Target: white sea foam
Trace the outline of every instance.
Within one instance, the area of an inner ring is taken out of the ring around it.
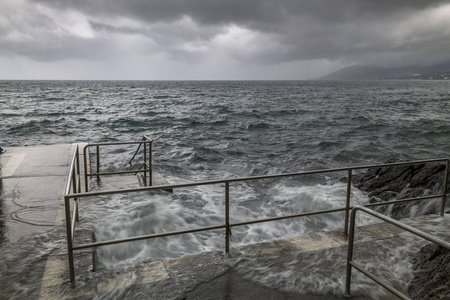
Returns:
[[[83,212],[84,217],[95,224],[96,239],[100,241],[150,234],[162,233],[224,224],[225,218],[224,186],[219,184],[176,189],[173,194],[141,193],[130,195],[124,194],[104,197],[89,204]],[[273,183],[261,189],[260,185],[243,182],[230,184],[230,222],[234,223],[327,209],[345,207],[346,185],[342,183],[328,184],[288,185],[284,182]],[[193,234],[101,247],[98,252],[101,263],[110,267],[120,263],[127,263],[167,257],[172,257],[212,250],[220,250],[224,249],[223,230],[216,230]],[[235,246],[302,235],[319,231],[343,230],[344,213],[335,213],[233,227],[233,236],[232,245]],[[352,206],[367,201],[366,196],[356,189],[352,194]],[[358,221],[359,225],[372,223],[372,219],[362,215]]]

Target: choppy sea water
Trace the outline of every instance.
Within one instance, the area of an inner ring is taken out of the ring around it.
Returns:
[[[42,144],[67,143],[82,141],[116,141],[137,139],[145,133],[155,140],[155,161],[165,167],[181,167],[183,176],[196,177],[200,168],[217,170],[218,175],[228,170],[234,174],[264,174],[270,172],[337,166],[385,161],[387,157],[400,157],[414,159],[445,156],[449,149],[447,138],[450,130],[449,119],[450,81],[302,81],[184,82],[106,81],[0,81],[0,116],[2,123],[0,129],[1,143],[4,147]],[[204,177],[211,176],[206,171]]]
[[[391,158],[424,159],[447,157],[450,149],[448,141],[450,123],[447,118],[450,112],[450,81],[279,81],[199,82],[92,81],[0,81],[0,143],[1,147],[59,143],[124,141],[140,139],[145,133],[154,140],[154,168],[172,183],[281,173],[379,163]],[[156,194],[122,195],[100,199],[82,207],[83,220],[94,229],[98,240],[221,224],[224,218],[224,186],[204,186],[176,190],[174,194]],[[231,221],[236,222],[310,210],[340,207],[344,203],[346,186],[338,180],[344,173],[310,177],[302,181],[292,179],[260,181],[233,185],[231,191]],[[212,232],[99,248],[98,253],[102,264],[107,267],[224,248],[222,232]],[[344,215],[338,214],[247,226],[233,230],[232,246],[309,233],[321,230],[340,230]],[[115,169],[127,164],[133,149],[116,150],[107,152],[106,168]],[[353,189],[352,204],[360,204],[369,200],[363,193]]]

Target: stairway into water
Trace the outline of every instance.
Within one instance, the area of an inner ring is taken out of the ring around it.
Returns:
[[[345,273],[347,249],[347,237],[340,232],[323,232],[314,234],[235,247],[226,255],[221,251],[207,252],[170,259],[152,260],[133,265],[120,266],[112,269],[103,269],[92,272],[91,254],[86,252],[78,254],[77,263],[77,284],[72,288],[65,290],[64,296],[68,298],[85,297],[105,297],[112,295],[131,297],[143,297],[154,299],[277,299],[337,299],[342,296]],[[426,242],[392,225],[381,223],[358,227],[356,233],[355,259],[392,284],[401,291],[406,292],[412,275],[410,259]],[[401,221],[440,238],[449,238],[450,214],[443,217],[432,215]],[[369,279],[361,274],[355,274],[352,286],[353,299],[395,299]],[[43,289],[44,295],[53,295],[67,284],[68,276],[66,266],[60,260],[61,265],[54,264],[51,282],[60,281],[59,285],[50,286]]]

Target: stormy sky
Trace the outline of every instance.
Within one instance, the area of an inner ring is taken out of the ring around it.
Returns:
[[[98,79],[153,80],[207,80],[314,79],[344,67],[359,64],[370,64],[381,66],[429,65],[450,60],[450,1],[416,0],[0,0],[0,79]]]

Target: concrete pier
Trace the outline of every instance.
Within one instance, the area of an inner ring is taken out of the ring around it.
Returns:
[[[208,252],[171,259],[152,261],[132,266],[127,266],[110,270],[97,270],[93,272],[92,250],[80,251],[75,253],[77,283],[73,285],[69,284],[69,272],[65,244],[54,249],[39,263],[43,266],[38,268],[39,278],[34,292],[30,293],[32,299],[91,299],[96,297],[100,299],[241,299],[339,299],[338,295],[327,295],[317,289],[315,293],[310,290],[303,292],[295,292],[273,285],[265,284],[261,279],[265,274],[257,271],[260,266],[269,264],[276,271],[282,272],[284,267],[294,265],[299,277],[314,274],[323,278],[337,278],[338,284],[344,276],[347,245],[347,238],[341,232],[327,232],[292,238],[236,247],[232,247],[230,255],[224,255],[222,251]],[[64,212],[63,195],[66,184],[70,162],[75,144],[9,148],[7,152],[0,156],[0,201],[1,215],[0,256],[15,250],[10,245],[29,235],[42,233],[52,229],[64,231]],[[396,227],[386,224],[376,224],[358,228],[356,240],[359,245],[366,245],[372,252],[357,253],[360,259],[370,258],[384,252],[383,244],[404,246],[408,244],[410,237]],[[428,233],[438,226],[444,232],[450,230],[450,216],[441,217],[433,215],[404,221]],[[121,179],[117,182],[105,180],[113,186],[126,183],[125,187],[134,187],[134,182],[127,183]],[[360,294],[352,299],[371,299],[370,295]],[[310,265],[305,263],[313,261],[314,270],[308,269]],[[10,298],[8,294],[2,291],[2,297]],[[395,299],[389,295],[381,299]],[[0,280],[7,281],[7,277]],[[89,239],[88,235],[82,238]]]
[[[68,175],[69,165],[74,148],[72,144],[29,147],[18,147],[8,148],[7,152],[0,156],[0,187],[3,221],[4,221],[1,239],[2,244],[16,242],[23,236],[34,233],[47,231],[49,228],[63,224],[65,214],[61,214],[63,206],[62,198]]]

